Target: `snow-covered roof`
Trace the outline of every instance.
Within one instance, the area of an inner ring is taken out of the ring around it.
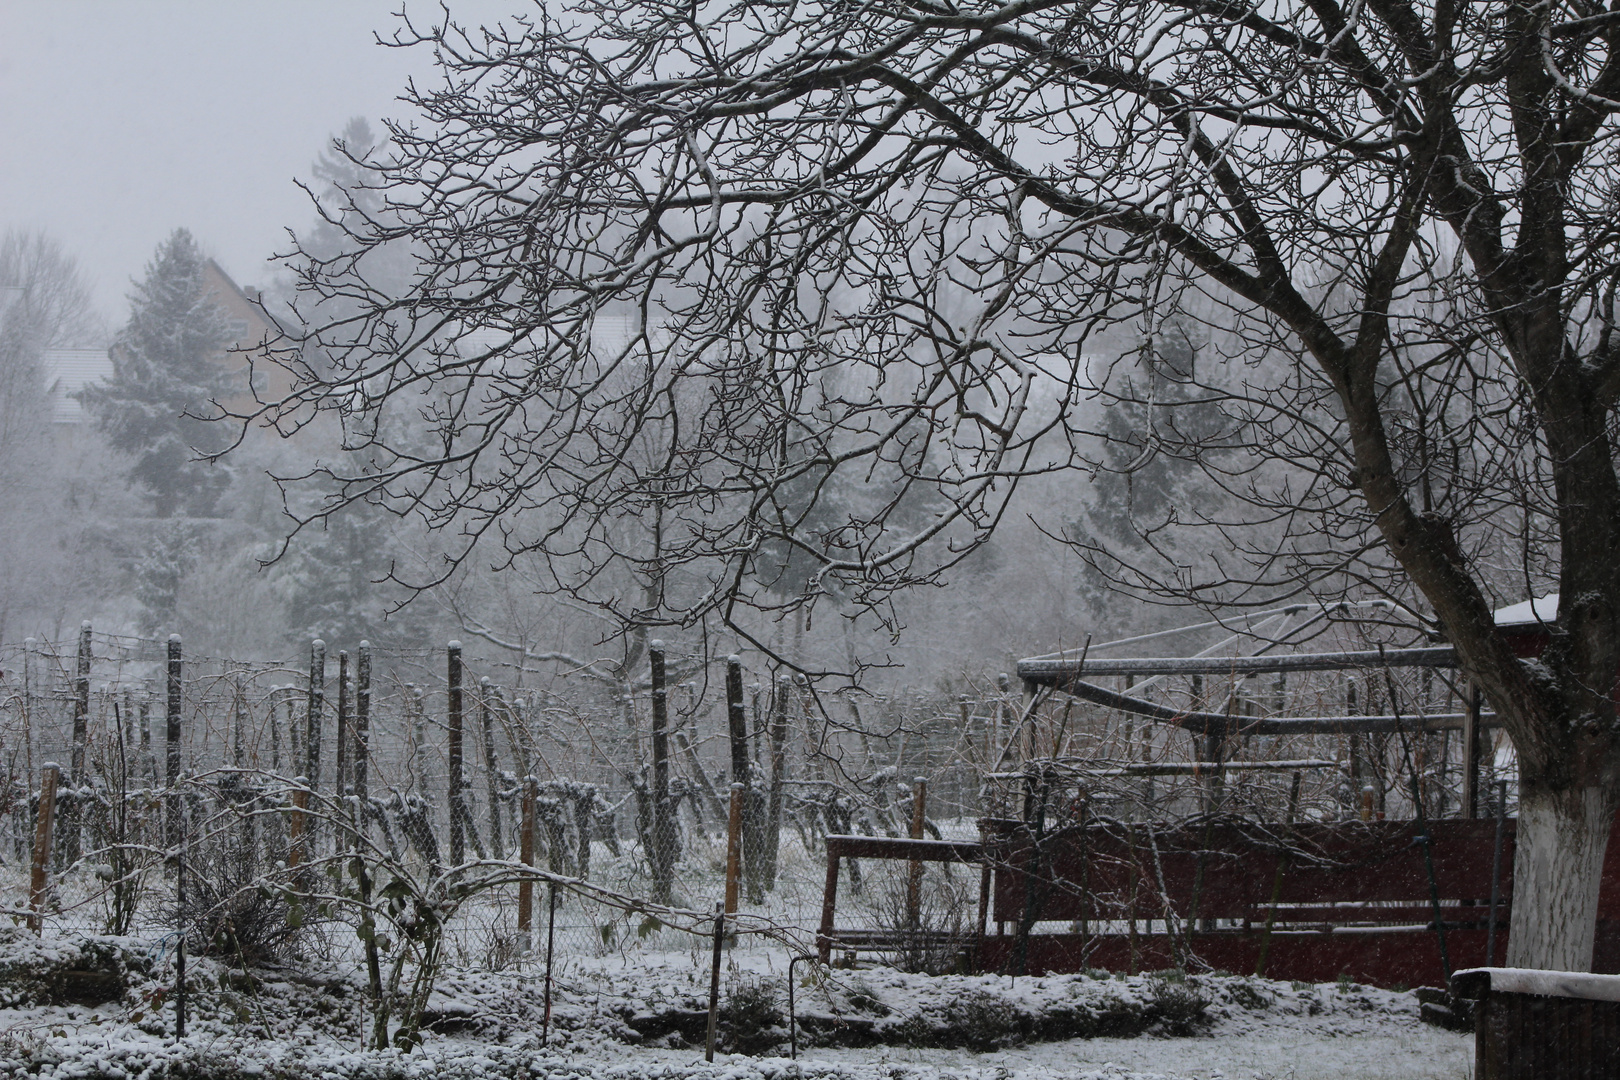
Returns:
[[[1559,594],[1554,593],[1498,609],[1494,613],[1494,620],[1498,627],[1535,626],[1555,622],[1558,612]]]
[[[53,349],[43,352],[41,364],[52,422],[69,424],[83,422],[84,416],[82,405],[73,395],[90,383],[109,379],[113,374],[113,366],[106,349]]]

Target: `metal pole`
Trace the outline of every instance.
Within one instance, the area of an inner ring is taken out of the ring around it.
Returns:
[[[725,911],[723,902],[716,905],[711,970],[711,977],[705,1058],[707,1062],[713,1062],[716,1039],[720,974],[724,936]]]
[[[794,967],[800,960],[818,960],[817,954],[811,953],[794,955],[789,961],[788,972],[788,992],[790,1039],[790,1057],[796,1061],[798,1045],[797,1040],[795,986]]]
[[[176,910],[179,923],[176,959],[175,1036],[177,1040],[184,1039],[186,1018],[186,966],[185,875],[188,844],[182,823],[180,848],[177,858],[176,879],[177,883]]]
[[[542,1047],[548,1045],[549,1025],[552,1009],[552,966],[554,951],[554,935],[557,898],[557,890],[555,880],[548,883],[549,899],[548,932],[545,967],[544,1002],[544,1011],[542,1031]]]

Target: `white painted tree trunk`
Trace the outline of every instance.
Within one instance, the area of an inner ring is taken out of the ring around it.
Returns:
[[[1601,872],[1613,813],[1607,793],[1595,787],[1555,794],[1528,791],[1521,793],[1513,874],[1510,936],[1506,966],[1582,972],[1591,970]]]

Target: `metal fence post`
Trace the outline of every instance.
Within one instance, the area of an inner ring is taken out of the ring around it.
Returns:
[[[723,902],[716,905],[714,927],[706,1043],[705,1061],[713,1062],[716,1041],[720,974],[724,937],[725,910]]]

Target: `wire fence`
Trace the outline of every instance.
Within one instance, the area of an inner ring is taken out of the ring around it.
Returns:
[[[1240,737],[1218,748],[1174,726],[1068,699],[1027,697],[1004,677],[953,692],[829,693],[770,669],[660,651],[654,670],[611,679],[585,673],[524,686],[521,666],[461,651],[331,650],[316,642],[309,657],[257,663],[185,652],[180,642],[105,635],[86,626],[73,641],[0,646],[0,853],[11,866],[0,901],[20,918],[40,906],[47,925],[88,930],[157,930],[185,921],[202,946],[277,954],[277,943],[358,959],[368,943],[354,916],[351,853],[370,851],[376,893],[405,881],[391,934],[409,936],[408,897],[455,896],[441,927],[445,960],[490,969],[534,963],[544,940],[565,967],[625,966],[701,948],[707,914],[725,891],[730,783],[745,785],[740,948],[806,949],[815,940],[828,834],[976,839],[982,818],[1028,817],[1036,784],[1051,829],[1077,818],[1172,821],[1215,812],[1262,821],[1411,815],[1419,798],[1432,818],[1482,809],[1461,805],[1468,789],[1504,801],[1512,754],[1491,746],[1470,786],[1455,730]],[[1413,718],[1452,716],[1465,692],[1446,672],[1317,672],[1269,679],[1192,676],[1119,689],[1179,709],[1242,716],[1363,715],[1393,709]],[[926,924],[946,940],[964,932],[980,883],[967,868],[932,864],[918,872],[901,861],[852,865],[840,921],[877,930]],[[26,878],[47,761],[61,767],[55,839],[43,895]],[[501,864],[528,863],[548,878],[525,889]],[[176,857],[182,849],[193,892],[179,904]],[[918,967],[949,966],[949,955],[910,957]],[[926,806],[916,815],[916,780],[926,782]],[[560,882],[554,915],[547,880]]]

